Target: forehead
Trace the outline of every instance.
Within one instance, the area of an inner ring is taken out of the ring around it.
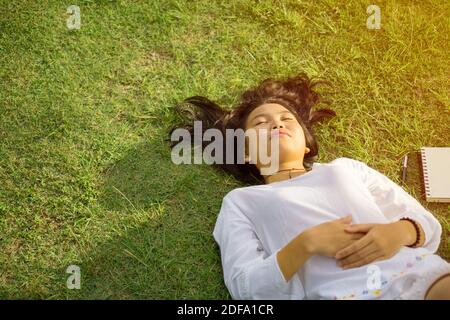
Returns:
[[[277,114],[281,112],[289,112],[291,111],[281,105],[276,103],[267,103],[259,106],[252,110],[247,119],[247,123],[249,122],[257,116],[261,114]]]

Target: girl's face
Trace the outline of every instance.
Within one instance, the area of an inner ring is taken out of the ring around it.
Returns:
[[[270,149],[271,139],[277,134],[279,138],[279,167],[284,163],[297,163],[302,166],[304,154],[310,150],[306,147],[304,132],[302,127],[293,114],[282,105],[275,103],[268,103],[257,107],[248,115],[245,125],[245,132],[249,129],[254,129],[258,138],[260,129],[266,129],[267,134],[261,147],[266,148],[268,155],[271,155]],[[246,145],[246,155],[250,149],[250,158],[260,169],[261,163],[256,155],[260,153],[258,147],[260,145],[259,138],[256,146],[249,147],[248,143],[255,143],[254,139],[248,139]],[[257,154],[252,154],[251,150],[257,150]],[[266,150],[263,150],[263,155]]]

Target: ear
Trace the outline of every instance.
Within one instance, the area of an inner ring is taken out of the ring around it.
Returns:
[[[307,146],[305,149],[305,154],[309,153],[310,151],[310,150]]]

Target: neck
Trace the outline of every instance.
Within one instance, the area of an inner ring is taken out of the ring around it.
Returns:
[[[305,173],[306,173],[306,169],[304,168],[303,163],[302,161],[292,161],[290,162],[284,162],[280,164],[279,169],[277,172],[271,175],[264,176],[265,183],[268,184],[285,180],[301,175]]]

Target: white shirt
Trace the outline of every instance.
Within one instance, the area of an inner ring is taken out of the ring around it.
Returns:
[[[231,191],[225,196],[212,234],[220,249],[224,281],[233,299],[394,299],[411,287],[415,279],[423,276],[426,271],[449,264],[435,253],[439,246],[442,228],[438,220],[414,198],[386,176],[357,160],[343,157],[327,163],[314,163],[311,171],[287,180],[266,184],[237,188]],[[353,218],[352,223],[388,223],[396,221],[403,217],[409,217],[419,222],[425,233],[425,244],[419,248],[402,247],[398,253],[389,259],[378,261],[361,267],[344,270],[336,265],[336,259],[317,255],[311,257],[287,283],[276,260],[276,253],[303,230],[325,222],[343,217],[350,214]]]

